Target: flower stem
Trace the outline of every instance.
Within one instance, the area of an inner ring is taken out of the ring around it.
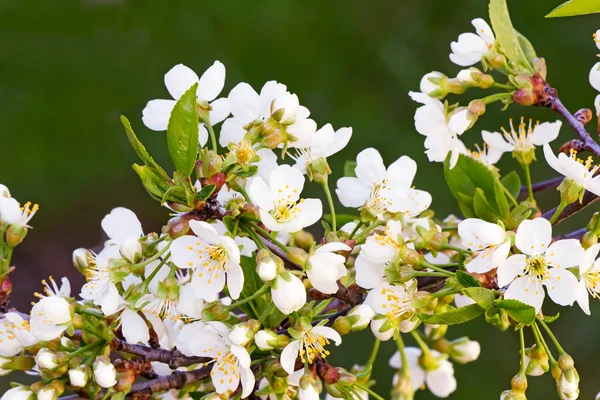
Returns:
[[[257,291],[253,294],[241,300],[234,303],[227,307],[227,312],[229,312],[240,306],[249,302],[267,293],[270,289],[270,283],[267,283],[264,285]]]
[[[428,346],[418,333],[414,330],[410,332],[413,337],[421,349],[424,355],[429,353],[430,351],[429,347]]]
[[[270,234],[255,223],[251,221],[246,221],[246,223],[259,233],[262,236],[270,241],[278,247],[287,255],[289,251],[288,247],[280,242],[276,239],[272,237],[271,236]]]
[[[502,190],[503,190],[505,194],[513,204],[513,205],[518,206],[519,204],[517,201],[509,191],[503,184],[501,184]]]
[[[401,372],[403,376],[408,377],[410,374],[410,370],[409,370],[407,357],[406,355],[404,342],[398,330],[394,334],[394,339],[396,342],[397,346],[401,359],[402,364],[401,367]]]
[[[510,98],[512,97],[512,93],[509,93],[504,92],[500,93],[496,93],[480,99],[480,101],[487,105],[500,100]]]
[[[523,331],[523,327],[522,326],[519,330],[521,359],[520,368],[520,373],[525,373],[525,343]]]
[[[495,83],[492,83],[491,87],[496,88],[511,90],[515,90],[516,88],[512,85],[506,84],[502,84],[497,82],[493,82]]]
[[[466,249],[462,249],[458,247],[450,245],[451,244],[443,244],[442,247],[442,249],[447,250],[452,250],[460,253],[464,253],[471,254],[472,252]]]
[[[211,145],[214,152],[218,152],[218,150],[216,138],[212,125],[209,120],[209,118],[205,118],[204,123],[209,133],[209,134],[211,141]]]
[[[97,347],[105,345],[105,341],[101,340],[100,341],[89,344],[85,346],[79,348],[75,351],[69,354],[69,359],[71,359],[76,356],[83,353],[87,352],[87,351]]]
[[[364,224],[362,221],[359,221],[356,225],[352,232],[351,233],[348,238],[348,240],[351,240],[355,235],[358,231]]]
[[[532,184],[529,164],[521,164],[522,167],[524,172],[526,183],[528,193],[528,197],[529,201],[535,204],[535,200],[534,198]]]
[[[383,221],[378,220],[367,227],[357,236],[356,237],[355,242],[361,242],[364,237],[368,233],[372,230],[380,226],[384,225]]]
[[[272,300],[267,306],[258,319],[258,322],[262,324],[266,318],[270,315],[274,307],[274,304]]]
[[[445,270],[442,268],[436,266],[424,260],[423,261],[422,266],[426,267],[445,275],[446,276],[453,276],[456,275],[452,272]]]
[[[320,303],[313,308],[313,315],[317,316],[319,314],[330,304],[333,299],[334,298],[332,298],[320,302]]]
[[[377,400],[385,400],[384,398],[380,396],[369,388],[365,386],[355,383],[354,386],[366,392],[372,397]]]
[[[554,366],[557,362],[554,358],[547,344],[544,339],[540,330],[535,321],[534,321],[531,327],[537,342],[542,346],[549,358],[550,366]]]
[[[410,276],[419,277],[447,277],[451,276],[446,273],[436,272],[428,272],[416,271],[411,273],[410,272]]]
[[[251,239],[256,243],[257,247],[262,248],[267,248],[265,244],[261,238],[257,235],[255,231],[254,231],[249,227],[246,224],[242,223],[242,229],[246,232],[247,232]]]
[[[538,318],[538,323],[542,326],[549,336],[559,353],[559,356],[567,353],[565,351],[562,347],[556,337],[545,322],[542,319]]]
[[[134,272],[138,271],[142,268],[161,257],[169,248],[171,244],[172,243],[167,243],[167,244],[163,249],[153,256],[142,262],[135,264],[131,265],[130,269]]]
[[[550,223],[553,224],[560,215],[565,208],[568,204],[567,202],[563,201],[562,197],[561,195],[561,200],[550,220]]]
[[[331,215],[332,227],[332,231],[335,232],[337,231],[336,218],[336,214],[333,200],[327,180],[321,184],[327,198],[330,210]]]
[[[374,342],[373,347],[369,360],[368,359],[367,365],[369,368],[369,369],[373,366],[378,353],[381,341],[379,341],[381,340],[376,338]]]
[[[170,254],[169,254],[164,258],[163,258],[159,264],[152,272],[144,281],[141,288],[142,288],[143,292],[145,292],[150,283],[155,277],[163,266],[166,263],[170,256]]]

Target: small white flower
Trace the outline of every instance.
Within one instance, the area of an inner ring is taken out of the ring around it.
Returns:
[[[281,273],[273,280],[271,293],[274,304],[283,314],[287,315],[298,310],[303,307],[306,302],[306,290],[301,280],[294,275],[288,272]]]
[[[70,296],[70,284],[67,278],[62,278],[62,283],[59,289],[54,281],[50,277],[51,287],[45,281],[41,281],[45,286],[44,290],[47,296],[37,295],[40,299],[31,309],[30,332],[40,340],[47,341],[58,338],[67,328],[67,326],[71,321],[73,311],[72,307],[65,298]]]
[[[341,151],[347,145],[351,138],[352,134],[352,128],[346,127],[334,131],[332,125],[328,123],[316,131],[308,147],[304,148],[299,148],[297,154],[294,158],[296,162],[294,166],[305,173],[307,167],[317,160],[321,158],[325,159]]]
[[[24,386],[21,386],[10,389],[3,394],[0,400],[32,400],[36,398],[33,392],[30,388]]]
[[[36,354],[35,359],[36,364],[40,369],[47,370],[52,370],[56,368],[59,364],[59,360],[55,353],[47,349],[43,348]]]
[[[281,165],[271,173],[268,184],[260,177],[254,178],[248,190],[249,195],[254,203],[258,206],[261,220],[266,227],[271,230],[292,233],[300,230],[317,222],[322,217],[322,202],[318,199],[301,199],[300,194],[303,190],[305,179],[300,171],[288,165]]]
[[[233,344],[241,346],[245,346],[247,344],[253,339],[254,333],[249,327],[242,324],[238,324],[234,326],[229,335],[229,341]]]
[[[475,72],[480,73],[480,71],[476,68],[469,68],[461,70],[458,74],[456,78],[461,84],[465,84],[469,85],[475,83],[472,73]]]
[[[197,82],[197,100],[204,108],[209,102],[210,110],[210,123],[214,125],[224,120],[230,113],[230,107],[228,99],[222,98],[215,100],[222,90],[225,82],[225,66],[216,60],[213,65],[206,70],[199,79],[194,71],[182,64],[178,64],[165,74],[165,86],[174,100],[150,100],[143,111],[143,122],[149,128],[155,131],[166,131],[172,109],[181,96]],[[199,123],[200,135],[200,143],[202,147],[208,141],[208,133],[203,123]]]
[[[450,342],[451,347],[450,354],[453,359],[454,360],[459,363],[464,364],[474,361],[479,357],[481,350],[480,344],[476,341],[470,340],[465,337]]]
[[[44,387],[37,393],[37,400],[57,400],[59,394],[56,389],[55,387],[48,385]]]
[[[0,356],[5,357],[13,357],[20,353],[23,349],[38,343],[39,339],[30,332],[30,328],[29,321],[23,319],[20,314],[12,312],[8,312],[0,320],[0,325],[2,328],[0,331]]]
[[[473,259],[465,265],[466,271],[477,273],[484,273],[498,267],[507,257],[510,250],[510,242],[506,240],[506,232],[501,226],[478,219],[474,218],[470,218],[462,221],[458,224],[458,233],[462,240],[462,244],[467,248],[473,252]]]
[[[543,286],[546,286],[550,298],[556,303],[563,306],[572,305],[575,300],[578,281],[568,269],[579,265],[584,255],[584,251],[579,241],[574,239],[559,240],[551,244],[552,238],[552,227],[548,220],[541,218],[522,221],[517,230],[515,240],[516,247],[524,254],[511,255],[497,270],[499,288],[510,284],[504,295],[505,299],[515,299],[532,306],[539,312],[545,296]]]
[[[594,166],[591,155],[584,161],[578,158],[575,150],[571,149],[570,157],[563,153],[560,153],[557,158],[548,144],[544,144],[544,154],[547,162],[552,168],[567,178],[571,179],[587,190],[597,195],[600,195],[600,176],[594,176],[596,172],[600,167],[597,165]]]
[[[230,331],[224,323],[216,322],[211,322],[207,324],[197,323],[194,324],[193,337],[186,347],[189,355],[208,357],[213,358],[214,362],[211,374],[212,382],[215,387],[217,393],[221,394],[230,391],[235,391],[238,387],[241,380],[242,390],[242,398],[246,397],[252,392],[255,382],[255,378],[250,368],[251,360],[250,356],[246,348],[231,343],[229,339]]]
[[[600,62],[597,62],[592,68],[590,71],[589,76],[589,81],[592,87],[598,91],[600,91]]]
[[[496,132],[482,131],[482,136],[485,142],[489,147],[490,151],[498,152],[501,154],[505,152],[526,152],[534,149],[538,146],[542,146],[551,142],[558,137],[562,123],[561,121],[539,123],[533,124],[531,118],[527,126],[522,118],[517,130],[513,125],[512,119],[510,119],[510,132],[501,127],[502,133]]]
[[[112,241],[119,245],[121,254],[130,262],[141,259],[142,247],[138,240],[143,234],[141,223],[134,212],[126,208],[120,207],[113,209],[110,214],[106,215],[103,219],[101,223],[102,228],[109,238]]]
[[[374,311],[377,314],[385,316],[385,319],[393,324],[388,325],[392,328],[394,324],[398,324],[411,318],[415,310],[413,303],[414,295],[417,289],[417,281],[413,279],[403,284],[397,284],[393,285],[387,284],[377,287],[370,291],[367,297],[366,302]],[[409,326],[404,328],[411,331],[413,326]],[[376,318],[372,321],[380,320]]]
[[[317,356],[324,358],[329,355],[329,351],[324,348],[329,344],[331,339],[338,347],[341,343],[342,339],[338,332],[331,328],[324,326],[316,326],[299,332],[299,339],[291,341],[283,350],[281,355],[280,362],[284,370],[290,374],[294,373],[294,365],[299,355],[303,363],[311,364]]]
[[[116,378],[116,370],[114,366],[109,359],[103,357],[99,357],[95,360],[93,368],[94,379],[98,385],[104,388],[111,388],[117,383]]]
[[[405,353],[410,369],[410,379],[413,392],[417,392],[425,383],[430,391],[436,396],[442,398],[446,398],[456,390],[457,384],[452,363],[442,358],[440,353],[434,350],[430,350],[431,354],[438,359],[438,364],[436,369],[428,370],[424,370],[419,361],[422,354],[421,349],[413,347],[405,347]],[[397,351],[391,358],[389,363],[392,368],[400,369],[403,365],[400,355]]]
[[[413,92],[409,92],[410,97],[416,102],[423,104],[416,111],[414,117],[416,131],[422,135],[427,136],[424,143],[429,161],[436,162],[443,162],[451,153],[450,164],[451,169],[455,166],[460,154],[465,152],[466,148],[464,144],[459,138],[458,132],[454,132],[449,125],[444,105],[440,100],[432,98],[423,93]]]
[[[338,289],[337,280],[347,275],[347,271],[345,265],[346,258],[344,256],[334,253],[338,251],[349,251],[352,249],[347,245],[340,242],[331,242],[321,246],[308,258],[307,276],[313,287],[323,293],[330,294],[336,293]]]
[[[577,302],[581,308],[586,314],[590,315],[589,296],[597,299],[600,295],[600,259],[596,259],[600,250],[600,244],[595,244],[588,248],[585,252],[579,267],[580,280],[577,286],[577,293],[576,298]]]
[[[266,351],[274,349],[274,345],[279,341],[278,337],[276,333],[272,331],[268,330],[261,330],[256,333],[254,337],[254,341],[258,348],[264,351]]]
[[[257,266],[257,273],[262,281],[267,282],[273,280],[277,275],[277,267],[275,262],[272,258],[268,257],[260,261]]]
[[[0,225],[4,224],[15,225],[21,227],[29,227],[28,223],[40,208],[37,204],[32,205],[29,201],[23,207],[13,198],[0,196]]]
[[[460,66],[469,66],[481,61],[484,55],[493,48],[495,41],[495,36],[490,26],[482,18],[478,18],[471,21],[476,30],[477,35],[470,33],[464,33],[458,36],[458,42],[451,42],[452,53],[450,55],[450,60],[454,63]]]
[[[79,368],[69,369],[68,373],[70,385],[74,387],[85,387],[89,379],[89,374],[87,369],[83,367],[77,367]]]
[[[413,189],[412,185],[417,169],[416,162],[407,156],[402,156],[386,169],[383,159],[377,150],[372,148],[367,148],[357,155],[357,165],[355,169],[356,177],[342,177],[337,182],[336,193],[340,201],[344,206],[354,208],[363,207],[369,210],[382,219],[384,214],[388,212],[395,213],[401,213],[408,217],[412,217],[419,214],[428,208],[431,203],[431,195],[424,191]]]
[[[191,269],[191,284],[198,297],[208,300],[224,289],[226,275],[229,290],[232,298],[237,299],[243,287],[244,277],[240,264],[240,251],[234,240],[229,237],[219,235],[213,226],[203,221],[190,221],[190,228],[196,236],[188,235],[180,237],[173,241],[170,249],[173,263],[183,269]]]

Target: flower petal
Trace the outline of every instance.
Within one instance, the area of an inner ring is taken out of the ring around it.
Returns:
[[[143,235],[142,227],[140,222],[136,215],[131,210],[121,207],[119,207],[112,210],[111,213],[105,216],[101,223],[103,229],[109,238],[122,244],[126,239],[134,238],[138,238]]]
[[[543,218],[538,218],[531,220],[526,220],[522,222],[517,229],[515,240],[516,247],[524,253],[531,256],[535,256],[545,252],[552,240],[552,227],[549,221]]]
[[[578,281],[574,274],[568,270],[563,268],[550,268],[549,271],[550,278],[543,283],[547,288],[548,294],[553,301],[557,304],[565,306],[568,305],[572,305],[576,299],[576,293]]]
[[[560,120],[553,122],[545,122],[540,124],[535,127],[531,135],[528,137],[535,146],[541,146],[545,144],[549,143],[558,137],[562,123]]]
[[[534,307],[538,313],[542,306],[545,295],[542,285],[532,281],[530,284],[530,279],[527,275],[516,279],[511,283],[504,296],[505,299],[514,299]]]
[[[213,126],[221,122],[230,115],[230,104],[228,98],[219,98],[210,104],[212,109],[209,114],[210,118],[210,121]]]
[[[228,98],[230,102],[231,111],[236,120],[237,120],[243,125],[247,124],[259,118],[260,116],[260,107],[261,103],[259,94],[247,83],[241,82],[230,91]]]
[[[578,304],[584,313],[591,315],[589,303],[589,295],[584,279],[583,279],[578,282],[575,296]]]
[[[154,131],[166,131],[171,112],[176,103],[174,100],[163,100],[159,99],[149,101],[142,112],[142,120],[145,126]]]
[[[366,202],[370,195],[371,188],[362,183],[359,179],[352,177],[342,177],[337,182],[336,193],[341,204],[346,207],[355,208],[361,207]]]
[[[138,343],[147,344],[150,338],[148,326],[143,318],[136,312],[126,308],[121,315],[121,326],[123,334],[128,343],[136,344]]]
[[[454,371],[451,363],[444,359],[440,364],[439,368],[428,372],[426,376],[426,383],[429,390],[436,396],[442,398],[446,398],[457,389],[457,382],[454,376]]]
[[[386,169],[382,158],[379,152],[373,148],[367,148],[359,153],[356,158],[357,164],[355,171],[357,177],[364,185],[373,186],[380,184],[386,176]]]
[[[518,254],[510,257],[498,267],[497,271],[498,285],[501,288],[509,284],[517,277],[524,272],[526,265],[526,256],[522,254]]]
[[[549,264],[559,268],[568,268],[578,266],[584,258],[585,252],[579,240],[573,239],[567,239],[563,240],[560,240],[553,243],[549,246],[546,252],[545,257]]]
[[[282,367],[288,374],[292,374],[294,371],[294,366],[300,350],[301,344],[300,340],[295,340],[286,345],[281,354],[280,361]]]
[[[197,74],[190,68],[182,64],[178,64],[166,73],[164,79],[165,86],[173,98],[177,100],[193,85],[199,81]]]
[[[328,339],[333,340],[336,346],[340,345],[342,341],[342,339],[339,333],[335,330],[329,327],[323,326],[317,326],[313,328],[312,327],[312,331],[317,334],[323,336]]]
[[[215,61],[211,67],[206,70],[199,80],[197,91],[198,98],[210,102],[218,96],[224,87],[226,71],[224,66],[220,61]]]

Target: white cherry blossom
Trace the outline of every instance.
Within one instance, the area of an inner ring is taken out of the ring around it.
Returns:
[[[71,321],[73,313],[73,308],[65,298],[70,296],[70,284],[67,278],[62,278],[62,285],[58,287],[51,277],[49,286],[46,281],[42,281],[45,287],[44,289],[46,296],[36,294],[41,299],[31,308],[30,319],[30,332],[40,340],[47,341],[55,339],[62,335]]]
[[[2,328],[0,332],[0,357],[12,357],[18,355],[23,349],[38,343],[40,339],[39,339],[30,332],[30,326],[29,321],[25,320],[19,313],[11,312],[7,312],[0,320],[0,325]]]
[[[345,265],[346,258],[344,256],[334,253],[338,251],[349,251],[352,249],[347,245],[340,242],[331,242],[321,246],[308,258],[307,276],[313,287],[323,293],[332,294],[338,291],[337,280],[345,276],[347,272]]]
[[[561,121],[538,123],[534,124],[530,118],[529,125],[525,124],[524,119],[521,117],[521,121],[516,130],[510,118],[510,132],[502,127],[502,133],[498,132],[490,132],[483,129],[482,136],[485,142],[489,147],[490,151],[498,152],[501,154],[507,152],[526,152],[534,149],[538,146],[542,146],[551,142],[558,137],[562,123]]]
[[[290,342],[283,350],[281,355],[280,362],[284,370],[290,374],[294,373],[294,367],[296,360],[300,355],[301,362],[311,364],[317,356],[324,358],[330,354],[325,348],[332,340],[336,346],[340,346],[342,339],[338,332],[331,328],[324,326],[316,326],[299,332],[299,338]]]
[[[237,299],[241,292],[244,282],[244,276],[240,264],[240,251],[234,240],[226,236],[220,236],[214,227],[203,221],[190,221],[190,228],[195,235],[185,235],[174,240],[170,249],[173,263],[183,269],[190,269],[192,287],[198,296],[206,300],[210,299],[224,289],[226,276],[229,290],[232,298]]]
[[[591,86],[598,91],[600,91],[600,62],[597,62],[592,68],[590,71],[589,76],[589,81]]]
[[[141,257],[142,248],[139,239],[143,234],[142,226],[138,218],[134,212],[126,208],[120,207],[113,209],[110,214],[106,215],[102,220],[101,225],[104,231],[110,239],[119,245],[121,254],[131,262],[135,262],[133,254],[137,252]]]
[[[299,170],[288,165],[281,165],[271,173],[268,184],[260,177],[255,178],[249,186],[248,193],[254,204],[258,206],[262,223],[270,230],[292,233],[300,230],[317,222],[322,217],[322,202],[318,199],[304,199],[299,197],[303,189],[305,180],[303,175]]]
[[[580,185],[585,189],[597,195],[600,195],[600,176],[595,176],[596,171],[600,168],[598,165],[594,165],[591,155],[584,161],[577,157],[577,152],[572,148],[569,156],[561,152],[557,158],[548,144],[544,144],[544,154],[547,162],[556,171]]]
[[[293,312],[297,311],[306,304],[306,290],[301,280],[293,274],[285,271],[283,274],[279,274],[272,282],[271,294],[274,305],[284,314],[288,315]]]
[[[352,136],[352,128],[346,127],[334,131],[332,125],[328,123],[318,130],[314,134],[308,147],[304,148],[299,148],[297,154],[294,158],[296,162],[294,166],[305,173],[307,167],[320,158],[325,159],[337,153],[346,147]]]
[[[450,60],[454,63],[460,66],[470,66],[481,61],[484,55],[490,51],[494,47],[495,37],[491,27],[482,18],[478,18],[471,21],[477,33],[464,33],[458,36],[458,42],[451,42],[452,53],[450,55]]]
[[[477,273],[484,273],[498,267],[507,258],[511,246],[509,241],[507,241],[505,230],[499,225],[474,218],[470,218],[462,221],[458,224],[458,233],[462,240],[462,244],[467,248],[473,252],[473,258],[465,265],[466,271]]]
[[[504,295],[505,299],[514,299],[530,305],[538,311],[541,309],[545,295],[543,286],[545,286],[551,299],[556,303],[563,306],[572,305],[576,298],[578,279],[567,269],[579,265],[584,255],[584,251],[579,241],[574,239],[559,240],[551,244],[552,238],[552,227],[549,221],[543,218],[522,221],[516,231],[515,246],[524,254],[517,254],[510,257],[498,268],[497,272],[499,288],[510,284]]]
[[[596,259],[600,250],[600,244],[591,245],[586,251],[579,265],[579,271],[580,279],[577,288],[576,300],[580,307],[586,314],[590,315],[589,297],[598,298],[600,294],[600,259]]]
[[[224,120],[230,113],[230,106],[227,98],[220,98],[215,100],[222,90],[225,82],[225,67],[220,61],[216,61],[199,78],[195,72],[183,64],[178,64],[165,74],[164,81],[167,89],[174,100],[150,100],[144,109],[142,120],[147,127],[155,131],[166,131],[172,109],[181,96],[196,83],[198,83],[196,94],[198,103],[203,106],[210,104],[210,123],[214,125]],[[199,123],[200,135],[200,143],[202,147],[208,141],[208,133],[203,123]]]
[[[407,156],[402,156],[386,169],[382,158],[378,151],[372,148],[367,148],[357,155],[357,165],[355,169],[356,177],[343,177],[338,180],[336,192],[340,201],[344,206],[354,208],[364,207],[374,213],[381,219],[386,212],[401,213],[408,217],[414,217],[427,209],[431,203],[431,195],[424,191],[411,188],[417,169],[416,162]]]
[[[388,321],[391,330],[393,331],[393,327],[397,325],[403,331],[410,331],[414,328],[414,324],[410,323],[400,327],[401,323],[411,319],[415,310],[413,303],[414,295],[417,290],[417,281],[413,279],[403,284],[384,284],[375,288],[369,292],[365,303],[369,305],[377,315],[385,316],[384,321]],[[382,318],[375,318],[372,322],[378,321],[377,324],[381,332]]]
[[[22,227],[29,227],[28,223],[40,208],[37,204],[32,205],[30,202],[25,203],[22,208],[19,202],[13,198],[9,197],[0,196],[0,226],[5,224],[14,225]]]
[[[419,359],[422,354],[421,349],[414,347],[405,347],[405,353],[410,369],[410,379],[413,392],[415,392],[426,384],[427,388],[437,397],[446,398],[456,390],[457,384],[454,374],[454,369],[452,363],[442,357],[440,353],[434,350],[430,350],[431,354],[437,358],[437,369],[425,370],[420,364]],[[402,360],[398,351],[390,358],[389,365],[393,368],[400,369],[402,366]]]
[[[99,386],[103,388],[110,388],[117,384],[116,377],[116,370],[114,366],[109,359],[102,357],[98,357],[94,363],[93,369],[94,379]]]

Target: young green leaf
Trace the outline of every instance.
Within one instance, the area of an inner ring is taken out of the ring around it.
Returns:
[[[519,194],[521,186],[521,181],[519,176],[516,171],[511,171],[510,173],[501,178],[501,182],[511,195],[516,199]]]
[[[199,138],[198,115],[196,109],[197,102],[196,95],[197,84],[194,84],[191,88],[186,91],[177,102],[172,110],[167,129],[167,141],[169,152],[177,171],[186,176],[190,176],[194,168],[197,158],[199,142]]]
[[[354,161],[346,161],[344,165],[344,176],[347,177],[356,177],[355,168],[357,167],[357,163]]]
[[[502,219],[500,215],[496,213],[487,200],[484,193],[482,189],[477,188],[473,202],[473,206],[476,216],[483,220],[494,223],[501,219]]]
[[[472,299],[481,307],[486,310],[488,310],[494,307],[494,300],[497,298],[493,290],[488,289],[481,287],[470,287],[463,290],[463,293],[468,296]]]
[[[560,315],[560,313],[557,313],[557,314],[553,316],[549,316],[545,315],[543,318],[543,321],[548,324],[555,322],[558,319]]]
[[[515,33],[517,37],[517,40],[523,51],[527,60],[533,65],[533,60],[538,57],[537,56],[536,52],[531,42],[523,35],[517,31],[515,29]]]
[[[121,116],[120,119],[122,124],[124,128],[129,141],[138,156],[157,176],[169,181],[171,180],[167,173],[159,166],[149,154],[143,144],[139,140],[135,134],[129,121],[125,116]]]
[[[214,184],[210,184],[205,186],[195,195],[195,199],[202,202],[202,201],[206,201],[213,193],[215,189],[215,185]]]
[[[600,12],[600,2],[597,0],[570,0],[560,5],[548,14],[547,13],[546,18],[563,17],[591,14]]]
[[[502,50],[509,60],[509,61],[523,66],[533,72],[533,69],[522,48],[512,24],[506,1],[507,0],[490,0],[489,9],[491,23],[498,42]]]
[[[420,314],[419,317],[428,324],[438,324],[451,325],[463,323],[473,319],[484,313],[484,309],[475,303],[470,305],[453,309],[449,311],[431,316],[424,314]]]
[[[472,287],[480,287],[481,285],[479,281],[471,275],[463,271],[456,271],[455,275],[457,279],[460,284],[467,288]]]
[[[533,307],[514,299],[506,299],[497,302],[495,306],[499,308],[505,309],[510,317],[516,321],[523,324],[528,325],[534,321],[536,317],[536,313]]]

